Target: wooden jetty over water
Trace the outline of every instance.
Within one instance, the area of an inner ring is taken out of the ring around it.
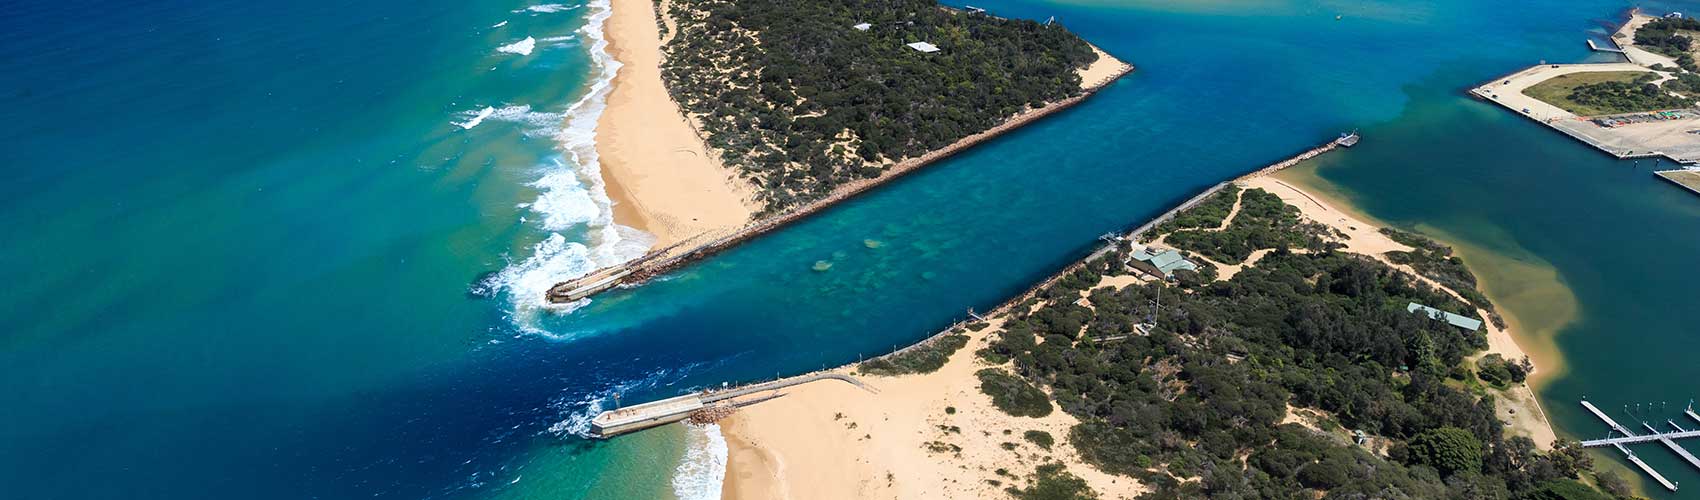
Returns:
[[[706,390],[679,396],[603,412],[592,419],[590,436],[605,439],[613,436],[660,426],[689,419],[699,423],[710,423],[733,412],[738,408],[781,397],[783,393],[758,394],[821,380],[839,380],[872,392],[878,391],[854,378],[840,373],[822,372],[765,382],[721,389]],[[748,399],[739,399],[747,396],[758,396]]]
[[[1678,490],[1678,484],[1664,477],[1632,451],[1628,449],[1626,445],[1658,441],[1696,468],[1700,470],[1700,459],[1679,445],[1676,440],[1680,439],[1700,437],[1700,430],[1686,430],[1675,422],[1667,419],[1666,423],[1676,430],[1668,432],[1662,432],[1652,425],[1644,421],[1640,423],[1650,434],[1637,434],[1614,420],[1588,401],[1582,400],[1581,405],[1607,424],[1611,430],[1607,438],[1583,441],[1583,447],[1597,447],[1612,446],[1623,452],[1628,460],[1669,490],[1674,491]],[[1700,424],[1700,414],[1695,413],[1691,403],[1684,413]],[[1612,437],[1614,433],[1622,436]]]

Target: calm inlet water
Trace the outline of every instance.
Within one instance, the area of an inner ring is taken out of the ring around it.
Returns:
[[[1080,106],[652,285],[611,294],[565,316],[533,308],[539,286],[630,255],[645,237],[609,225],[589,136],[607,70],[596,47],[599,5],[428,1],[328,6],[288,3],[28,3],[0,18],[0,122],[2,183],[0,275],[9,286],[0,303],[0,478],[19,498],[714,497],[724,451],[712,430],[673,428],[600,442],[577,437],[617,392],[629,401],[834,365],[920,339],[974,307],[986,308],[1086,252],[1098,234],[1135,225],[1206,186],[1307,148],[1345,129],[1363,128],[1365,143],[1328,159],[1317,173],[1378,218],[1431,231],[1461,243],[1472,262],[1505,262],[1488,288],[1527,323],[1569,313],[1575,321],[1550,326],[1568,368],[1544,394],[1563,433],[1603,434],[1573,403],[1582,393],[1605,405],[1686,398],[1700,376],[1695,331],[1682,323],[1684,298],[1700,295],[1690,256],[1700,247],[1700,200],[1497,109],[1462,97],[1459,89],[1539,60],[1584,60],[1582,38],[1627,7],[1624,3],[1332,2],[974,2],[1004,16],[1057,19],[1140,70]],[[1700,481],[1660,449],[1642,453],[1677,481]],[[1574,296],[1574,308],[1536,298]]]

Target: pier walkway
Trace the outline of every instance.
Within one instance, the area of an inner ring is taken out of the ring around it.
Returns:
[[[1700,430],[1685,430],[1672,420],[1666,422],[1677,430],[1673,432],[1661,432],[1647,422],[1639,422],[1652,434],[1638,435],[1617,422],[1591,403],[1585,400],[1580,404],[1612,428],[1611,434],[1621,434],[1621,437],[1609,437],[1602,439],[1581,441],[1583,447],[1595,447],[1612,446],[1624,453],[1628,460],[1669,490],[1676,491],[1679,485],[1667,479],[1625,446],[1631,444],[1658,441],[1697,469],[1700,469],[1700,459],[1679,445],[1676,440],[1680,439],[1700,437]],[[1696,421],[1700,421],[1700,414],[1696,414],[1691,407],[1684,412]]]
[[[603,412],[591,420],[591,436],[605,439],[613,436],[664,425],[691,418],[695,415],[702,415],[710,421],[718,414],[728,413],[733,409],[776,398],[779,394],[743,401],[734,401],[738,398],[821,380],[839,380],[871,392],[877,392],[875,389],[850,376],[838,373],[824,372],[729,388],[707,390]]]
[[[1592,51],[1608,52],[1627,55],[1625,51],[1619,48],[1613,47],[1605,47],[1598,44],[1592,39],[1588,39],[1587,44]]]
[[[1676,443],[1674,439],[1680,438],[1682,434],[1691,434],[1695,436],[1700,436],[1700,431],[1683,431],[1678,427],[1679,432],[1671,433],[1661,433],[1650,424],[1643,422],[1643,426],[1645,427],[1657,437],[1659,441],[1690,464],[1700,470],[1700,457],[1699,459]]]

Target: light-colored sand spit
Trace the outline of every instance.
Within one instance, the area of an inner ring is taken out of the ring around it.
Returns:
[[[1132,70],[1131,65],[1117,59],[1093,45],[1093,50],[1099,57],[1097,61],[1085,68],[1078,69],[1077,73],[1081,76],[1082,88],[1093,88],[1104,84]]]
[[[662,56],[654,2],[647,0],[612,0],[612,13],[605,26],[609,52],[623,65],[612,83],[606,109],[598,122],[596,145],[610,196],[614,201],[616,221],[657,235],[659,248],[701,233],[734,229],[747,223],[757,207],[753,200],[753,188],[709,156],[704,145],[665,89],[660,72]]]

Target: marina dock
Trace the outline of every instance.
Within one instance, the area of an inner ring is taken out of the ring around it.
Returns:
[[[784,394],[776,393],[750,399],[738,399],[820,380],[839,380],[871,392],[878,392],[849,375],[827,372],[811,374],[730,388],[707,390],[602,412],[591,420],[591,437],[604,439],[618,435],[660,426],[689,419],[694,421],[711,422],[739,408],[780,397]]]
[[[1592,39],[1588,39],[1587,44],[1592,51],[1607,52],[1622,54],[1626,54],[1626,52],[1620,48],[1612,47],[1605,47],[1598,44]]]
[[[1607,424],[1611,430],[1606,438],[1580,442],[1585,447],[1613,446],[1624,454],[1628,460],[1669,490],[1676,491],[1679,485],[1667,479],[1628,448],[1627,445],[1657,441],[1661,443],[1696,469],[1700,469],[1700,459],[1678,444],[1675,440],[1700,437],[1700,430],[1686,430],[1671,420],[1665,420],[1676,431],[1662,432],[1647,422],[1639,422],[1651,434],[1637,434],[1617,422],[1590,402],[1583,400],[1581,405]],[[1684,411],[1687,415],[1700,422],[1700,414],[1696,414],[1691,406]],[[1621,434],[1617,437],[1610,437],[1614,434]]]

